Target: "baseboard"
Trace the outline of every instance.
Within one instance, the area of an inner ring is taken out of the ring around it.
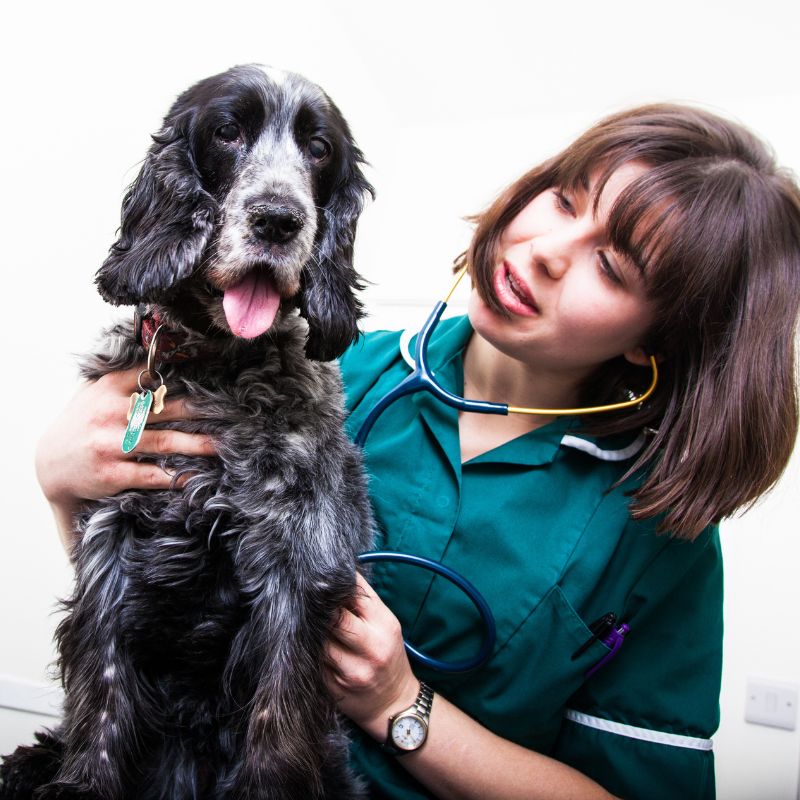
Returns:
[[[50,684],[41,684],[7,675],[0,675],[0,708],[5,708],[59,718],[61,716],[64,696],[63,691],[60,687]]]

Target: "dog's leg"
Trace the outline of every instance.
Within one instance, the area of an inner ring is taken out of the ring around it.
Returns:
[[[369,795],[363,781],[355,775],[349,763],[349,739],[343,728],[341,720],[337,719],[335,727],[329,733],[329,756],[324,763],[322,775],[323,795],[324,800],[367,800]]]
[[[234,681],[236,675],[258,676],[248,721],[244,759],[235,783],[237,797],[258,798],[323,797],[323,765],[330,760],[345,758],[344,752],[332,750],[330,731],[336,727],[335,706],[323,680],[323,647],[339,608],[351,601],[355,590],[356,555],[354,529],[366,522],[349,505],[320,491],[319,496],[303,497],[298,493],[240,536],[235,561],[243,594],[249,601],[251,617],[234,642],[228,671]],[[341,797],[357,796],[354,788]]]
[[[136,539],[130,525],[114,506],[106,506],[93,514],[86,525],[78,553],[78,578],[73,597],[66,604],[69,612],[57,629],[62,674],[66,690],[63,763],[53,782],[42,788],[36,798],[77,797],[101,797],[105,800],[122,800],[129,795],[125,789],[136,776],[148,718],[151,725],[154,714],[146,689],[134,668],[123,641],[122,620],[127,582],[126,565]]]

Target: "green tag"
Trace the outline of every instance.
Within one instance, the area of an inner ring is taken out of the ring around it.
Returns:
[[[122,444],[122,452],[129,453],[134,450],[138,443],[144,430],[149,412],[153,401],[153,393],[149,390],[144,390],[136,400],[133,406],[128,424]]]

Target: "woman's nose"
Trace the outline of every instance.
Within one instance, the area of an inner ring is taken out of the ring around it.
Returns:
[[[535,266],[546,271],[549,276],[554,279],[561,279],[577,259],[590,252],[597,235],[594,226],[583,224],[579,221],[572,221],[554,227],[532,239],[531,244],[531,257]]]
[[[551,279],[560,279],[568,270],[572,261],[572,249],[563,237],[549,234],[537,237],[530,243],[530,254],[533,265],[536,270],[544,271]]]

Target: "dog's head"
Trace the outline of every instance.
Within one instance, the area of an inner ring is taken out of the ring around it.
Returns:
[[[362,307],[354,292],[363,287],[353,265],[353,243],[357,221],[367,194],[373,193],[360,168],[364,161],[339,110],[320,88],[298,75],[249,64],[200,81],[180,95],[166,117],[138,175],[124,198],[119,236],[96,277],[101,296],[115,304],[155,303],[168,305],[179,296],[184,307],[188,296],[195,306],[190,314],[242,338],[255,338],[271,328],[279,308],[297,307],[310,324],[306,355],[317,360],[329,360],[339,355],[356,336]]]

